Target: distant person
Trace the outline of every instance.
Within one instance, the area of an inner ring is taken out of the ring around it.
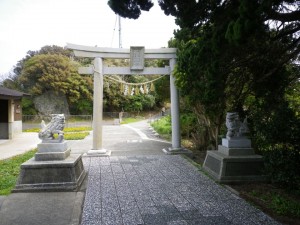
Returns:
[[[165,107],[162,107],[161,112],[162,116],[165,116],[165,111],[166,111]]]

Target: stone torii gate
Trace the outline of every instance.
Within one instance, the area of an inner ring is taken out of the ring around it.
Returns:
[[[79,68],[79,74],[94,74],[94,84],[93,107],[93,147],[87,154],[91,154],[109,155],[110,151],[102,148],[102,124],[103,102],[103,76],[116,74],[121,75],[131,75],[135,74],[144,75],[170,75],[171,110],[172,134],[172,148],[162,150],[167,154],[186,153],[187,151],[181,147],[180,125],[179,116],[179,100],[178,91],[175,85],[175,79],[172,74],[176,63],[176,48],[147,49],[139,46],[131,47],[130,49],[114,48],[103,48],[78,45],[67,43],[66,48],[71,49],[77,57],[83,57],[94,58],[94,67],[83,67]],[[107,67],[103,65],[103,58],[124,59],[130,59],[130,67]],[[162,59],[169,60],[169,67],[160,68],[144,67],[144,59]]]

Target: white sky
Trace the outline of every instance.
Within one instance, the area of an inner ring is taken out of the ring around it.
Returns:
[[[107,0],[0,0],[0,78],[9,72],[17,62],[25,56],[27,51],[32,50],[37,50],[46,45],[56,45],[64,47],[68,43],[83,45],[103,47],[111,47],[118,48],[118,26],[115,27],[116,19],[115,13],[111,10],[107,4]],[[122,48],[128,48],[131,46],[145,46],[145,48],[154,48],[167,47],[167,42],[173,35],[173,31],[177,28],[173,17],[165,15],[158,5],[156,1],[154,0],[155,6],[148,12],[143,12],[139,19],[135,20],[122,19]]]

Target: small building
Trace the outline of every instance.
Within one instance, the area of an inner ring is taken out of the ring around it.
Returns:
[[[22,110],[21,103],[22,97],[27,96],[29,95],[15,90],[14,90],[3,87],[0,87],[0,139],[13,139],[16,134],[22,133]]]

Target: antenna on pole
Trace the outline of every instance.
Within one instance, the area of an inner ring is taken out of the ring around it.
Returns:
[[[118,14],[119,29],[119,48],[122,48],[122,43],[121,30],[121,18]]]

